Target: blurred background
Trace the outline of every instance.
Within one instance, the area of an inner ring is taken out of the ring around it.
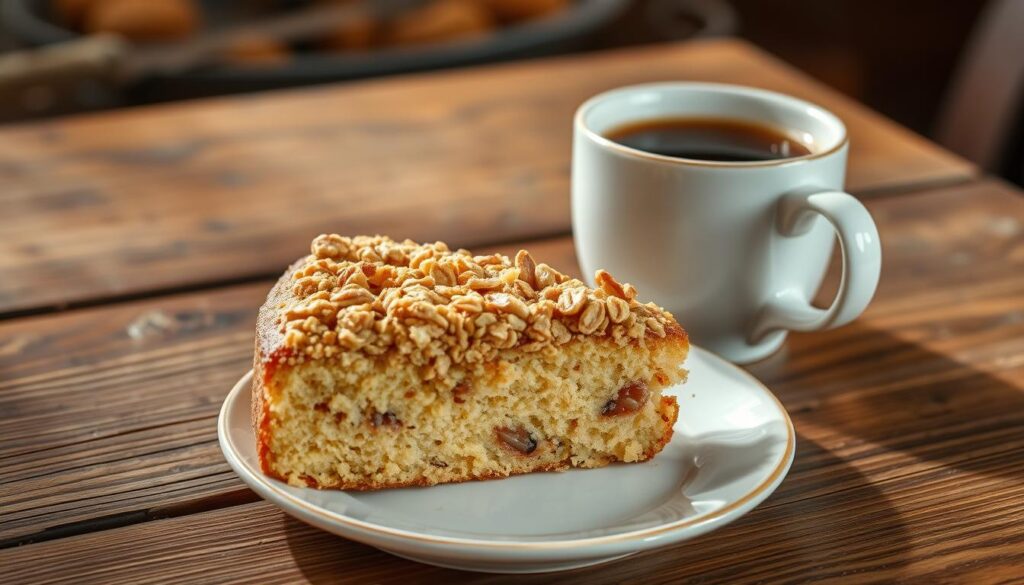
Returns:
[[[732,35],[744,37],[810,75],[956,151],[989,171],[1024,185],[1024,0],[953,1],[803,0],[301,0],[0,0],[0,122],[5,123],[111,108],[367,78],[634,45]]]

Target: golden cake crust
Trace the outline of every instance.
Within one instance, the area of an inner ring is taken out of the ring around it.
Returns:
[[[262,471],[283,480],[274,470],[270,445],[270,399],[275,395],[277,374],[311,361],[332,362],[343,354],[360,353],[369,360],[396,353],[420,367],[424,380],[443,385],[452,366],[486,364],[509,352],[550,352],[575,339],[588,338],[622,346],[641,344],[652,349],[665,343],[688,347],[687,335],[670,314],[654,305],[636,302],[636,289],[599,270],[594,290],[534,260],[523,250],[512,260],[501,255],[475,256],[464,250],[452,252],[442,243],[395,242],[381,236],[348,238],[323,234],[313,241],[310,255],[296,261],[275,283],[258,315],[252,391],[252,419]],[[639,460],[652,458],[669,441],[678,410],[674,398],[662,397],[660,413],[668,431]],[[374,489],[433,484],[426,480],[395,483],[368,482],[333,485],[307,481],[311,486]],[[569,459],[529,471],[566,469],[573,466]],[[463,480],[505,477],[510,474],[492,474]]]

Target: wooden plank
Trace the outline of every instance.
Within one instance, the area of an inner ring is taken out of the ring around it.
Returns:
[[[0,559],[13,582],[52,583],[157,583],[200,580],[221,583],[259,583],[333,582],[341,577],[352,583],[402,584],[407,582],[482,583],[680,583],[691,579],[704,583],[735,583],[827,580],[838,583],[893,582],[951,583],[1014,582],[1024,561],[1024,531],[1020,530],[1024,484],[1015,470],[1024,464],[1024,451],[1019,450],[995,466],[971,465],[952,474],[942,471],[891,481],[877,481],[860,474],[855,466],[834,457],[832,467],[849,471],[828,494],[783,503],[775,496],[735,524],[690,542],[611,564],[561,574],[511,577],[469,573],[420,565],[317,530],[290,518],[269,504],[261,502],[0,551]]]
[[[858,192],[963,180],[973,175],[974,167],[740,41],[723,40],[644,48],[354,84],[143,108],[0,129],[0,202],[5,210],[0,228],[0,316],[64,306],[267,277],[303,251],[311,237],[321,232],[382,233],[419,239],[445,239],[455,245],[466,246],[567,233],[569,229],[568,184],[572,111],[587,97],[612,87],[657,80],[702,80],[739,83],[779,90],[816,101],[838,113],[849,126],[852,144],[848,186]]]
[[[1017,191],[991,182],[913,195],[875,199],[868,203],[881,226],[886,265],[877,301],[857,324],[832,332],[794,336],[784,351],[751,368],[778,393],[793,415],[801,440],[794,469],[772,500],[780,507],[828,498],[883,482],[934,481],[949,488],[971,478],[995,477],[1010,491],[1022,483],[1017,460],[1024,449],[1024,203]],[[0,538],[10,543],[94,528],[101,520],[125,523],[243,500],[246,491],[221,461],[215,441],[214,418],[224,393],[248,366],[254,312],[269,282],[235,288],[16,320],[0,324],[0,478]],[[572,263],[571,241],[564,238],[529,246],[543,259],[561,267]],[[1011,492],[994,491],[992,497],[1002,498]]]

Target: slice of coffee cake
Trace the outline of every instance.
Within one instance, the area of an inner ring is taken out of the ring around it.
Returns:
[[[321,235],[312,242],[312,254],[296,262],[279,280],[259,313],[253,389],[253,420],[263,472],[294,485],[362,490],[497,478],[536,471],[649,460],[667,444],[679,409],[674,398],[661,396],[661,389],[686,377],[681,365],[689,348],[686,334],[666,310],[636,301],[636,290],[599,270],[594,290],[519,251],[513,262],[503,255],[475,256],[464,250],[450,251],[444,243],[395,242],[387,238]]]

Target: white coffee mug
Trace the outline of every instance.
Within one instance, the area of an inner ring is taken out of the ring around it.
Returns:
[[[845,126],[835,115],[811,103],[769,91],[738,86],[701,83],[657,83],[617,89],[592,98],[580,107],[575,115],[572,173],[572,217],[576,250],[584,275],[592,281],[594,271],[603,267],[621,281],[632,282],[644,297],[670,310],[689,333],[693,341],[735,362],[748,363],[769,356],[781,346],[789,330],[810,331],[845,325],[864,311],[875,291],[881,267],[881,252],[877,229],[867,209],[843,189],[848,143]],[[669,157],[624,146],[605,137],[609,131],[633,123],[674,118],[729,119],[777,128],[808,148],[811,154],[787,159],[750,162],[719,162]],[[815,308],[810,302],[822,283],[837,236],[842,250],[843,273],[837,296],[828,309]]]

